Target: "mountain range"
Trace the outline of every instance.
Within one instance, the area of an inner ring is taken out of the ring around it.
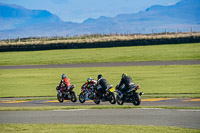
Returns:
[[[182,31],[191,31],[191,27],[193,31],[200,31],[200,0],[183,0],[173,5],[167,6],[155,5],[148,8],[144,11],[141,11],[137,13],[127,14],[120,14],[114,17],[110,17],[102,16],[96,19],[90,18],[81,23],[65,22],[56,15],[49,12],[45,10],[30,10],[20,6],[0,3],[0,39],[14,38],[21,37],[32,37],[45,36],[49,37],[54,36],[68,36],[88,34],[104,34],[117,33],[121,34],[132,33],[148,33],[155,32],[153,33],[169,31],[167,32],[176,32],[177,30]]]

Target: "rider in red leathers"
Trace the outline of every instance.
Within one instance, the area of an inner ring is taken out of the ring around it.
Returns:
[[[59,84],[58,89],[58,93],[61,97],[62,93],[60,92],[63,91],[59,89],[61,89],[61,85],[63,84],[65,88],[64,87],[64,92],[66,92],[66,90],[69,90],[71,86],[70,79],[66,77],[68,76],[64,75],[66,74],[62,74],[61,78],[62,78]]]

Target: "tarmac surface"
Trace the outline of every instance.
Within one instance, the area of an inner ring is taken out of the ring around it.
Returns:
[[[38,111],[0,111],[0,123],[9,123],[32,124],[56,124],[60,123],[67,124],[98,124],[121,125],[143,125],[166,126],[174,126],[179,127],[200,129],[200,109],[170,109],[152,108],[148,108],[148,106],[164,106],[187,107],[200,107],[200,98],[152,98],[146,99],[148,98],[143,98],[140,106],[147,106],[146,108],[136,109],[80,109],[60,110]],[[60,103],[56,100],[32,100],[34,101],[25,100],[28,98],[0,98],[0,107],[27,107],[50,106],[92,106],[97,105],[91,100],[87,101],[82,104],[77,101],[75,104],[70,101],[65,101],[62,103]],[[108,102],[101,102],[100,105],[112,105]],[[123,105],[130,105],[135,106],[130,103],[126,103]],[[116,105],[117,106],[124,106],[122,105]]]
[[[78,101],[74,103],[68,100],[66,100],[62,103],[59,103],[58,100],[26,100],[29,99],[34,99],[32,98],[0,98],[0,107],[29,107],[48,106],[87,106],[92,106],[97,105],[91,100],[89,100],[84,103],[83,104]],[[181,107],[200,107],[200,98],[142,98],[142,102],[141,102],[140,106],[164,106]],[[102,102],[98,105],[111,105],[108,101],[106,102]],[[124,103],[124,105],[134,105],[131,103]],[[55,99],[57,98],[55,97],[54,97]]]
[[[148,66],[165,65],[196,65],[200,64],[200,60],[179,60],[175,61],[146,61],[128,62],[120,62],[102,63],[85,63],[79,64],[64,64],[46,65],[27,65],[9,66],[0,66],[0,69],[27,69],[44,68],[69,68],[86,67],[106,67],[123,66]]]
[[[180,109],[176,110],[170,109],[154,109],[147,108],[143,109],[92,109],[88,110],[88,109],[65,110],[61,110],[39,111],[0,111],[0,123],[15,123],[42,124],[46,123],[51,124],[56,124],[60,123],[69,124],[98,124],[121,125],[143,125],[166,126],[174,126],[187,128],[191,128],[200,129],[200,110],[186,110]]]

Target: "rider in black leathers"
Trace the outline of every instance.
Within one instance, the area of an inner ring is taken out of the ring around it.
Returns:
[[[126,76],[128,75],[123,73],[122,76],[120,83],[117,85],[116,89],[122,88],[120,90],[122,94],[121,94],[120,98],[122,98],[130,88],[135,88],[136,86],[131,77],[130,76]]]
[[[99,93],[100,97],[101,100],[103,97],[103,93],[104,93],[107,88],[108,90],[110,86],[107,80],[104,78],[103,77],[100,73],[97,78],[97,89]]]

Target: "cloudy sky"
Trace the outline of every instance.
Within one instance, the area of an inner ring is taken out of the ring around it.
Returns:
[[[77,22],[81,22],[87,19],[88,18],[97,18],[101,16],[113,17],[119,14],[128,13],[136,13],[140,11],[144,11],[147,8],[153,5],[171,5],[176,3],[180,1],[181,0],[0,0],[0,3],[14,4],[22,6],[29,9],[38,9],[47,10],[54,14],[58,15],[62,20],[67,21]]]

